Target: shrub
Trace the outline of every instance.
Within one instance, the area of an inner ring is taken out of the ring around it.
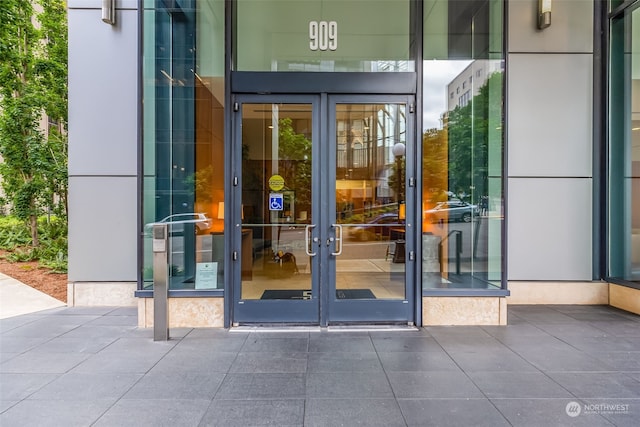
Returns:
[[[5,258],[11,262],[30,261],[37,261],[43,266],[57,273],[65,273],[67,269],[68,257],[67,234],[67,225],[66,218],[52,217],[39,217],[38,222],[38,230],[40,237],[40,244],[37,248],[29,245],[31,240],[29,226],[15,217],[0,217],[0,248],[10,252]]]

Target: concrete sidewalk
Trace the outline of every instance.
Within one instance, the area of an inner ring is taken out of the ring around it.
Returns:
[[[66,304],[19,281],[0,272],[0,319],[36,312],[53,308],[64,307]]]
[[[286,332],[247,331],[214,329],[172,329],[170,341],[153,342],[153,330],[137,328],[136,308],[110,307],[62,307],[0,320],[0,426],[49,426],[355,426],[635,426],[640,425],[640,317],[608,306],[509,306],[509,326],[428,327],[413,331],[313,331],[292,329]]]

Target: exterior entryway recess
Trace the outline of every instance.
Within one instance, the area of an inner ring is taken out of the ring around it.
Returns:
[[[360,323],[413,323],[416,304],[415,280],[413,276],[415,257],[415,220],[411,214],[415,197],[415,148],[413,96],[343,95],[243,95],[235,97],[233,139],[234,158],[233,197],[233,257],[239,266],[233,285],[232,321],[234,325],[276,323],[322,325]]]

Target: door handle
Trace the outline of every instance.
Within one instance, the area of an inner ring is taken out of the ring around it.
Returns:
[[[311,230],[317,225],[306,225],[305,228],[305,251],[307,255],[311,257],[316,256],[316,252],[310,252],[310,240]],[[314,238],[314,241],[317,241],[317,238]]]
[[[343,231],[343,229],[342,225],[338,224],[332,224],[332,228],[333,226],[337,231],[336,235],[335,240],[336,241],[338,250],[336,252],[332,252],[331,255],[334,256],[338,256],[342,254]]]

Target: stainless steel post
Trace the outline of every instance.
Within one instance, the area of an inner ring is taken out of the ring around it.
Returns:
[[[153,229],[153,268],[154,290],[154,341],[167,341],[169,338],[168,315],[168,245],[167,224],[154,224]]]

